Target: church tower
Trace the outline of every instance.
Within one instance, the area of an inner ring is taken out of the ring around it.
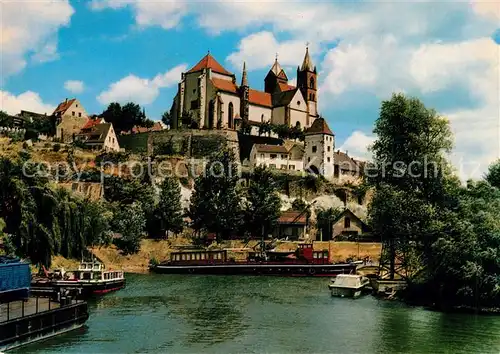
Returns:
[[[282,68],[278,61],[277,56],[272,67],[265,78],[265,92],[272,94],[272,93],[276,92],[279,83],[288,84],[288,78],[285,72]]]
[[[315,118],[318,116],[317,109],[317,70],[315,65],[314,67],[310,57],[308,47],[306,47],[306,51],[302,66],[297,68],[297,86],[301,91],[305,100],[306,100],[308,107],[309,116]]]
[[[249,117],[249,88],[246,67],[246,63],[244,62],[243,66],[242,79],[240,89],[240,97],[241,101],[240,106],[240,114],[241,118],[245,121],[248,121]]]

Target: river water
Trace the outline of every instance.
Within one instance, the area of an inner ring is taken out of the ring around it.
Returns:
[[[500,353],[500,317],[457,314],[444,314],[415,307],[408,307],[398,302],[378,300],[369,295],[355,300],[331,297],[327,287],[329,278],[298,278],[223,276],[143,275],[128,274],[127,287],[90,303],[90,316],[86,328],[20,349],[17,353],[35,352],[40,353],[224,353],[455,353]]]

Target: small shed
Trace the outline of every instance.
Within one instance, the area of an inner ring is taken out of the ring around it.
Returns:
[[[357,240],[361,235],[366,234],[370,232],[370,227],[349,209],[347,207],[337,218],[332,225],[333,230],[332,231],[333,239],[337,241],[348,240]]]
[[[277,222],[277,226],[272,236],[280,239],[287,238],[290,240],[296,240],[303,239],[306,233],[307,215],[305,212],[291,210],[289,211],[282,212]]]

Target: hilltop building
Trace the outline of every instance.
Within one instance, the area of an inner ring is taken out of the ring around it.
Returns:
[[[278,145],[254,144],[251,150],[248,162],[250,167],[260,166],[289,171],[304,171],[322,175],[331,180],[338,180],[354,182],[362,176],[363,167],[361,162],[354,159],[346,153],[335,150],[335,137],[324,118],[317,118],[311,127],[306,130],[304,143],[294,143],[290,146]]]
[[[56,138],[63,142],[69,142],[73,140],[73,136],[79,132],[87,122],[89,116],[79,101],[75,98],[68,100],[66,97],[65,101],[61,102],[54,111],[52,115],[56,120]]]
[[[79,133],[75,135],[75,139],[84,143],[86,147],[97,150],[112,151],[120,151],[120,148],[117,137],[112,124],[110,123],[106,123],[103,118],[91,119],[89,118]]]
[[[317,104],[318,100],[317,91],[317,71],[311,59],[307,48],[302,65],[297,68],[297,87],[289,85],[287,75],[279,63],[277,58],[264,80],[264,91],[257,90],[249,87],[245,62],[243,66],[241,84],[237,85],[235,75],[227,70],[209,53],[193,67],[182,75],[171,110],[173,128],[178,128],[192,118],[197,128],[220,129],[237,129],[245,123],[254,127],[266,122],[274,124],[285,124],[302,128],[309,128],[318,116]]]

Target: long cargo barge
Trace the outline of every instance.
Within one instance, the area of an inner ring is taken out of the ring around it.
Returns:
[[[28,263],[22,262],[18,259],[9,257],[0,257],[0,352],[16,348],[61,334],[82,327],[89,317],[87,302],[76,300],[74,294],[70,294],[69,290],[61,289],[57,292],[52,291],[40,296],[33,296],[30,289],[31,273]]]
[[[227,250],[178,252],[171,253],[169,261],[149,266],[150,270],[157,273],[184,274],[253,275],[294,276],[315,276],[334,277],[339,274],[355,274],[358,262],[333,264],[329,262],[329,251],[314,251],[312,244],[299,244],[298,250],[289,252],[266,252],[265,259],[251,255],[244,261],[239,262],[227,259]]]

